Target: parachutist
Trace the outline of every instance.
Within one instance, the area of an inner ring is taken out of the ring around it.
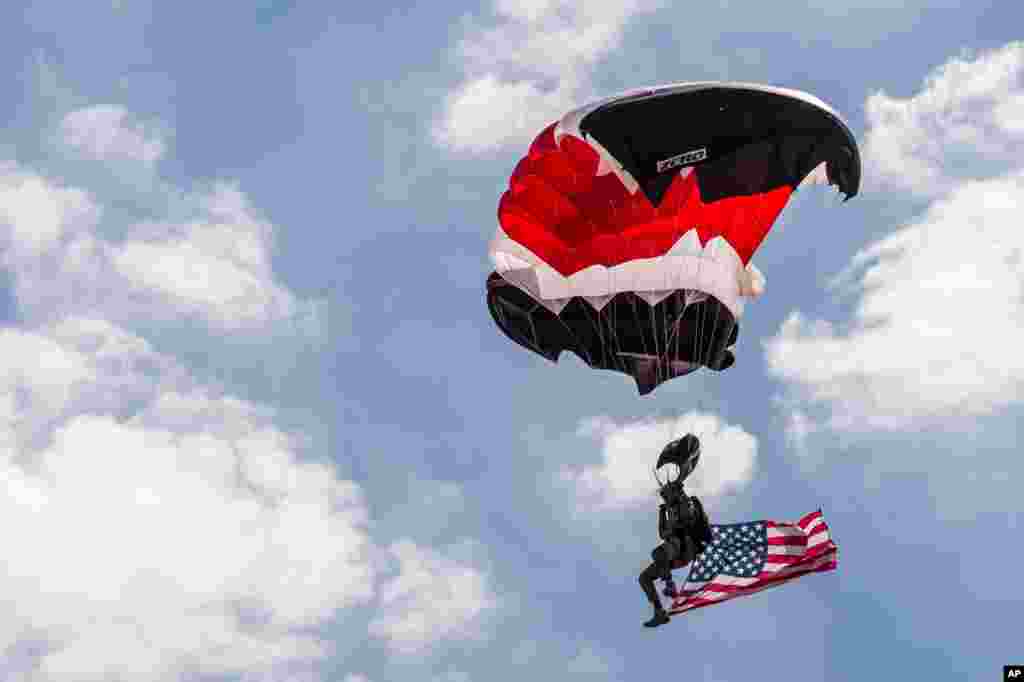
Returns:
[[[655,580],[660,579],[666,583],[662,594],[668,597],[676,597],[677,591],[671,573],[672,569],[684,566],[694,559],[712,539],[708,518],[698,498],[686,495],[682,483],[694,470],[700,458],[700,441],[694,434],[688,434],[682,438],[671,442],[662,451],[655,467],[655,477],[660,487],[659,493],[663,500],[659,507],[658,531],[663,542],[651,552],[653,562],[639,574],[639,583],[654,611],[652,618],[643,624],[647,627],[656,627],[670,621],[655,587]],[[670,470],[663,484],[656,472],[666,466],[674,467],[675,477]]]

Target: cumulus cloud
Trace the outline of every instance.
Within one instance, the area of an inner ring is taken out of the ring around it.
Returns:
[[[111,414],[122,416],[156,400],[160,392],[189,392],[193,386],[185,371],[170,359],[155,353],[145,341],[105,321],[91,318],[68,318],[55,323],[31,330],[8,328],[0,330],[0,345],[3,349],[3,361],[0,365],[0,392],[4,453],[9,458],[21,457],[46,445],[57,425],[84,414]]]
[[[110,105],[96,105],[69,112],[60,123],[60,140],[66,147],[85,157],[105,161],[137,161],[151,166],[165,155],[166,147],[161,135],[153,126],[148,126],[133,120],[129,112],[122,107]]]
[[[127,324],[130,320],[180,320],[184,317],[202,321],[216,329],[233,330],[265,326],[278,321],[315,314],[316,302],[299,300],[276,281],[270,262],[273,227],[257,215],[242,191],[223,183],[184,198],[186,219],[131,224],[124,239],[106,239],[102,233],[103,209],[99,200],[84,190],[67,186],[9,162],[0,167],[0,241],[3,245],[2,263],[12,277],[15,295],[22,317],[56,319],[63,315],[89,313]]]
[[[53,183],[38,175],[20,170],[13,162],[0,163],[0,224],[4,250],[5,266],[10,268],[20,260],[30,261],[56,248],[74,231],[88,231],[94,228],[100,213],[99,208],[88,194],[80,189],[64,187]]]
[[[879,31],[879,26],[913,26],[922,7],[948,4],[947,0],[927,0],[905,3],[865,3],[806,2],[786,4],[751,3],[741,9],[731,5],[681,6],[678,13],[661,0],[607,0],[599,3],[582,0],[494,0],[489,20],[466,22],[466,28],[453,53],[454,60],[462,71],[461,78],[449,93],[432,130],[435,144],[458,152],[484,153],[509,145],[526,145],[534,134],[569,110],[594,98],[593,74],[596,68],[620,48],[629,22],[666,6],[666,26],[682,26],[679,41],[691,58],[716,62],[722,37],[714,32],[706,34],[693,27],[729,24],[736,32],[776,30],[794,34],[794,26],[815,25],[842,15],[842,26],[831,32],[833,39],[859,45]],[[880,93],[874,110],[879,115],[896,115],[886,105],[893,101]],[[759,60],[759,51],[740,47],[731,51],[743,61]],[[632,85],[639,87],[655,83],[637,82]]]
[[[248,675],[247,679],[319,679],[315,669],[333,650],[323,629],[339,610],[359,606],[380,608],[368,634],[386,639],[397,652],[416,653],[438,642],[478,636],[470,628],[482,612],[497,605],[485,572],[455,550],[441,553],[402,539],[386,550],[397,559],[397,571],[384,571],[369,531],[368,511],[359,486],[339,478],[332,466],[307,456],[311,444],[297,434],[277,428],[273,410],[202,385],[174,360],[154,351],[146,341],[102,319],[70,318],[35,328],[0,330],[0,515],[6,520],[0,588],[9,600],[0,625],[0,671],[36,670],[39,681],[128,679],[171,680],[186,674]]]
[[[860,427],[909,428],[921,418],[988,414],[1017,400],[1024,385],[1024,363],[1018,351],[1024,344],[1024,238],[1018,226],[1024,205],[1024,171],[1007,177],[966,184],[931,206],[923,218],[864,250],[855,259],[855,266],[865,265],[856,285],[861,297],[853,319],[842,331],[826,321],[808,321],[799,313],[792,313],[766,348],[769,367],[776,376],[801,389],[805,398],[832,406],[831,426],[842,428]]]
[[[581,422],[577,434],[600,441],[602,462],[596,465],[563,469],[560,474],[562,480],[572,486],[575,496],[577,513],[586,513],[640,508],[649,504],[656,487],[651,471],[655,459],[666,443],[687,433],[695,433],[700,437],[703,451],[714,456],[704,456],[696,470],[688,480],[688,489],[706,499],[713,507],[716,498],[743,488],[752,478],[755,468],[758,440],[738,426],[725,424],[717,416],[691,412],[675,418],[618,423],[608,417],[595,417]]]
[[[1018,350],[1024,346],[1024,235],[1018,226],[1024,205],[1024,164],[1003,173],[1007,153],[1023,140],[1007,112],[1024,98],[1024,44],[1014,44],[971,61],[952,60],[927,79],[925,90],[896,107],[903,115],[876,117],[867,136],[875,157],[906,168],[906,182],[945,188],[920,216],[887,237],[862,249],[834,283],[859,298],[852,319],[844,326],[807,318],[794,311],[766,346],[769,370],[792,390],[791,398],[802,407],[790,420],[790,437],[798,440],[822,426],[849,430],[871,428],[909,429],[933,419],[990,414],[1018,400],[1024,385],[1024,364]],[[970,138],[977,163],[962,164],[956,153],[944,155],[932,142]],[[961,117],[955,113],[982,108],[992,115]]]
[[[444,640],[472,638],[477,634],[471,629],[485,612],[496,607],[497,602],[488,582],[487,575],[467,561],[437,550],[418,546],[406,540],[391,544],[389,551],[399,564],[399,572],[380,587],[380,612],[370,625],[371,634],[386,641],[390,648],[402,654],[417,654]]]
[[[176,362],[154,352],[144,341],[102,320],[69,318],[59,323],[31,330],[4,330],[0,337],[0,476],[0,514],[6,520],[0,587],[10,603],[0,620],[0,648],[7,669],[36,669],[40,680],[175,679],[183,673],[272,675],[321,660],[331,648],[316,630],[338,609],[368,603],[375,594],[365,503],[356,484],[338,479],[331,466],[303,458],[303,440],[274,426],[272,411],[199,385]]]
[[[194,320],[215,331],[266,331],[276,322],[317,315],[318,302],[299,300],[276,279],[271,264],[274,230],[237,186],[221,182],[192,192],[154,179],[148,219],[127,224],[110,217],[120,192],[116,179],[96,194],[13,162],[0,162],[0,263],[9,277],[20,326],[0,328],[0,513],[6,522],[0,588],[9,601],[0,622],[0,676],[18,675],[42,682],[120,679],[168,680],[207,675],[313,682],[333,646],[324,631],[341,609],[381,607],[370,635],[385,638],[396,651],[418,651],[439,641],[479,636],[468,629],[478,615],[496,604],[485,572],[455,552],[435,552],[405,538],[391,547],[398,570],[386,570],[371,536],[367,508],[359,485],[339,478],[332,466],[313,457],[309,440],[277,425],[276,412],[203,383],[173,357],[157,352],[136,330],[161,322],[184,328]],[[65,151],[101,169],[116,163],[155,164],[166,152],[161,138],[118,107],[93,107],[69,113],[57,130]],[[438,484],[437,498],[457,510],[462,498],[456,486]]]
[[[471,27],[456,49],[456,56],[464,70],[463,79],[447,97],[441,117],[434,125],[434,139],[440,145],[459,151],[478,153],[496,149],[504,145],[527,142],[530,136],[582,100],[591,96],[591,69],[620,44],[624,29],[632,17],[655,8],[653,0],[618,0],[597,3],[580,0],[531,0],[527,2],[496,0],[494,7],[495,21],[489,27]]]
[[[869,182],[913,192],[924,197],[934,197],[950,192],[963,180],[991,177],[1019,167],[1024,148],[1024,42],[1014,42],[1000,49],[983,53],[976,57],[964,56],[952,59],[928,75],[920,92],[908,98],[894,97],[878,91],[865,102],[868,128],[864,141],[865,177]]]

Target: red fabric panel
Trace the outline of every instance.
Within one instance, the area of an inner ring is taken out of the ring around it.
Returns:
[[[697,183],[698,168],[686,177],[676,176],[659,206],[655,208],[640,190],[631,195],[614,173],[596,176],[600,157],[590,146],[572,135],[564,136],[556,147],[553,123],[535,139],[527,154],[516,167],[499,204],[498,219],[506,234],[530,250],[565,277],[597,263],[609,267],[632,260],[662,256],[694,225],[703,246],[713,237],[721,236],[735,248],[744,264],[748,263],[791,196],[792,189],[786,186],[764,194],[732,197],[706,205],[700,198]]]

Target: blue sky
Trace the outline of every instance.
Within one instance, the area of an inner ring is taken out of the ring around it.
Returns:
[[[0,516],[7,520],[0,588],[9,606],[0,618],[0,678],[30,682],[109,680],[442,681],[549,679],[629,680],[668,674],[715,682],[767,675],[769,679],[993,679],[1004,663],[1020,660],[1020,430],[1024,389],[1024,238],[1019,228],[1024,188],[1024,14],[1017,2],[752,2],[736,0],[692,8],[651,0],[499,0],[481,5],[238,1],[44,0],[18,3],[1,27],[0,239],[4,273],[0,338]],[[555,367],[511,344],[492,324],[482,295],[498,198],[531,136],[563,112],[595,97],[642,85],[707,79],[763,82],[810,91],[843,112],[860,143],[865,168],[862,195],[842,206],[825,187],[799,191],[753,260],[767,276],[767,291],[744,315],[736,366],[724,374],[683,377],[640,399],[628,377],[591,371],[571,356]],[[695,425],[709,435],[696,486],[715,521],[785,520],[822,507],[840,547],[839,570],[689,615],[653,632],[639,626],[650,612],[635,581],[656,538],[649,466],[667,434]]]

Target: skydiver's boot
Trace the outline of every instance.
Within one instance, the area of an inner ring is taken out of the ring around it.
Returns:
[[[651,619],[644,622],[644,626],[650,628],[656,627],[670,622],[670,618],[667,614],[663,606],[659,603],[654,608],[654,613]]]
[[[644,627],[655,627],[668,623],[670,619],[665,610],[657,593],[654,582],[655,577],[659,572],[655,563],[640,573],[639,580],[640,585],[652,606],[654,610],[652,618],[644,623]]]

